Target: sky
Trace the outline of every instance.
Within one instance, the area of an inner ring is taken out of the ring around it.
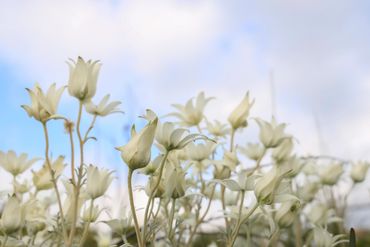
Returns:
[[[94,134],[99,138],[99,142],[89,144],[87,153],[92,162],[100,162],[120,172],[123,165],[113,147],[125,144],[129,127],[146,108],[152,109],[161,116],[171,111],[171,104],[176,103],[182,104],[202,91],[217,98],[207,106],[206,113],[210,118],[226,121],[228,115],[248,90],[256,102],[251,111],[251,117],[261,117],[269,120],[274,113],[278,120],[289,124],[287,130],[297,138],[297,152],[304,154],[326,154],[353,160],[370,159],[370,63],[370,1],[331,0],[209,1],[182,0],[164,1],[93,1],[81,0],[49,1],[45,0],[23,1],[0,1],[0,141],[0,150],[6,151],[10,149],[28,153],[32,156],[42,156],[44,145],[40,124],[29,118],[20,105],[30,103],[25,88],[32,88],[36,81],[45,88],[55,81],[58,86],[67,85],[68,75],[67,59],[81,56],[87,59],[100,60],[102,64],[95,101],[109,93],[113,99],[122,101],[122,109],[126,113],[99,119]],[[68,154],[66,147],[68,141],[61,122],[52,122],[50,126],[53,155]],[[77,102],[65,91],[59,112],[75,118]],[[251,121],[250,132],[239,135],[236,140],[242,144],[247,143],[257,130],[255,122]],[[84,127],[90,122],[89,116],[85,116]]]

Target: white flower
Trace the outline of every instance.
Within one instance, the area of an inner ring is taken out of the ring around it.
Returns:
[[[274,166],[271,170],[264,174],[256,182],[254,191],[258,202],[268,205],[272,204],[274,202],[275,196],[276,195],[281,184],[282,180],[286,174],[287,173],[281,173],[281,171],[275,167]]]
[[[255,100],[249,101],[249,92],[247,92],[247,93],[240,104],[234,109],[230,115],[229,114],[228,120],[233,129],[235,130],[241,127],[246,127],[247,125],[247,120],[249,113],[250,108],[253,106]]]
[[[11,150],[6,153],[4,153],[0,151],[0,166],[13,175],[14,177],[20,174],[21,174],[34,164],[35,162],[39,160],[39,158],[35,158],[30,160],[27,160],[28,156],[26,153],[22,153],[18,157],[14,151]]]
[[[190,134],[186,135],[187,129],[179,128],[175,129],[175,125],[173,123],[169,122],[165,122],[164,124],[159,123],[155,137],[156,140],[161,151],[169,151],[183,148],[191,142],[197,140],[202,139],[209,140],[206,136],[199,134]]]
[[[98,205],[93,206],[91,210],[91,205],[88,207],[86,207],[82,214],[81,219],[85,222],[95,222],[99,216],[101,211],[99,209]]]
[[[261,119],[256,119],[257,123],[260,127],[260,131],[259,138],[261,142],[265,147],[266,148],[274,148],[278,146],[282,143],[284,139],[288,138],[288,137],[284,132],[284,130],[286,126],[287,125],[283,123],[278,125],[274,117],[272,117],[272,119],[271,123],[268,122]]]
[[[326,185],[333,185],[337,183],[339,179],[343,172],[343,167],[341,163],[333,163],[323,168],[319,171],[319,175],[322,183]]]
[[[91,114],[93,115],[102,116],[106,116],[113,113],[123,113],[123,111],[120,111],[117,107],[122,103],[119,101],[114,101],[110,103],[108,103],[110,96],[109,94],[102,99],[98,105],[96,105],[90,101],[85,104],[86,111]]]
[[[23,216],[24,216],[22,208],[20,202],[17,197],[14,195],[10,197],[9,198],[3,210],[1,220],[1,225],[4,230],[6,234],[10,234],[18,230],[22,227],[23,223]]]
[[[36,84],[34,90],[26,89],[30,95],[31,101],[31,105],[22,105],[21,107],[27,112],[30,117],[34,117],[37,120],[44,123],[51,117],[55,116],[57,111],[58,106],[60,99],[65,87],[61,87],[57,91],[55,82],[48,90],[46,95],[42,90],[38,84]]]
[[[200,162],[204,160],[209,158],[209,157],[212,153],[216,147],[215,143],[211,142],[200,143],[196,144],[191,142],[187,145],[185,150],[186,150],[187,157],[191,160]]]
[[[288,159],[291,157],[293,149],[293,143],[292,138],[287,138],[282,141],[280,145],[273,149],[271,157],[278,163],[283,162],[283,161]]]
[[[147,166],[150,161],[151,155],[151,148],[153,143],[158,121],[157,116],[151,110],[147,110],[147,114],[151,119],[147,125],[138,133],[136,133],[135,126],[134,124],[131,130],[131,139],[126,145],[115,148],[121,152],[121,156],[124,162],[128,165],[131,170],[139,169]]]
[[[265,148],[258,143],[248,143],[246,147],[239,147],[242,153],[252,160],[256,160],[255,161],[259,160],[263,156],[265,152]]]
[[[182,123],[186,126],[197,126],[202,120],[204,116],[203,113],[204,109],[206,105],[213,97],[207,98],[205,97],[204,92],[200,92],[196,98],[195,105],[193,103],[193,99],[188,100],[186,104],[184,106],[180,104],[173,104],[172,106],[176,108],[179,112],[171,113],[167,115],[172,116],[174,116],[180,119]]]
[[[284,202],[277,211],[275,215],[275,220],[280,227],[287,227],[291,225],[296,217],[300,207],[300,201],[298,200],[289,200],[291,201]]]
[[[113,180],[112,173],[112,171],[109,171],[105,169],[100,169],[95,166],[90,165],[87,169],[87,173],[86,190],[87,194],[92,198],[90,199],[95,199],[101,196],[103,196]]]
[[[370,164],[366,162],[361,162],[361,161],[353,165],[351,170],[351,174],[350,174],[353,181],[353,182],[357,183],[362,182],[364,181],[367,174],[367,172],[369,168]]]
[[[298,191],[299,199],[300,197],[303,201],[308,202],[312,201],[318,191],[320,187],[318,182],[307,182],[309,183],[305,183],[305,185],[301,187],[299,187]]]
[[[176,199],[181,197],[185,195],[186,187],[185,174],[183,170],[179,167],[174,168],[173,166],[167,166],[165,170],[164,178],[165,190],[165,195],[172,198]]]
[[[332,247],[336,246],[341,243],[348,242],[348,240],[344,239],[343,238],[347,235],[338,235],[334,236],[325,229],[321,227],[315,227],[313,231],[313,238],[316,245],[314,246],[321,247]]]
[[[70,76],[69,74],[68,88],[69,94],[83,102],[89,101],[96,93],[96,88],[97,80],[99,72],[101,65],[98,61],[92,61],[90,60],[86,62],[80,57],[78,57],[77,62],[71,59],[71,63],[67,62],[69,68]]]
[[[38,171],[36,172],[32,171],[33,175],[33,182],[35,186],[38,191],[51,189],[53,186],[51,175],[47,165],[45,163],[42,168]],[[56,179],[57,178],[62,174],[62,172],[66,165],[64,163],[64,156],[59,156],[53,163],[52,161],[51,167],[54,173]]]
[[[216,120],[212,123],[208,121],[206,122],[207,124],[207,128],[208,132],[216,137],[224,137],[229,131],[226,124],[222,124],[220,121]]]

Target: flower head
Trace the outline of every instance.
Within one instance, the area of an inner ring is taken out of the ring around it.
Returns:
[[[37,120],[44,123],[52,117],[56,115],[57,110],[60,99],[65,87],[58,88],[57,90],[55,82],[48,90],[46,95],[37,83],[33,90],[26,88],[29,94],[31,99],[31,105],[22,105],[21,107],[27,112],[30,117],[34,117]]]
[[[173,108],[174,107],[180,112],[169,113],[170,117],[171,115],[176,117],[180,119],[182,124],[186,126],[196,126],[201,122],[204,117],[203,112],[206,105],[213,97],[207,98],[205,97],[204,92],[200,92],[196,98],[195,103],[194,105],[193,103],[193,99],[188,100],[186,104],[184,106],[180,104],[173,104]]]
[[[324,185],[332,185],[336,184],[343,172],[343,167],[341,163],[334,163],[325,167],[320,170],[319,174],[321,181]]]
[[[229,131],[226,124],[222,124],[220,121],[216,120],[213,123],[208,121],[206,121],[207,125],[207,128],[208,132],[216,137],[224,137]]]
[[[96,91],[97,80],[99,72],[101,65],[98,61],[94,61],[88,60],[86,63],[82,57],[78,57],[77,62],[71,59],[71,62],[67,62],[69,68],[70,76],[69,74],[68,88],[69,94],[74,97],[83,102],[87,102],[95,95]]]
[[[109,94],[102,99],[98,105],[96,105],[91,101],[87,102],[85,105],[86,111],[93,115],[100,116],[106,116],[113,113],[119,113],[117,112],[124,113],[117,108],[121,103],[120,101],[114,101],[110,103],[108,103],[110,96]]]
[[[32,171],[33,175],[33,182],[35,186],[38,191],[51,189],[53,186],[52,178],[48,167],[46,163],[45,163],[40,170],[36,172]],[[64,156],[59,156],[53,163],[52,161],[51,167],[54,173],[55,178],[58,178],[62,173],[62,172],[66,165],[64,163]]]
[[[246,127],[247,125],[247,120],[249,113],[250,109],[253,105],[254,104],[254,100],[250,101],[249,98],[249,92],[247,92],[247,93],[243,99],[239,104],[232,112],[229,116],[228,120],[233,129],[235,130],[242,127]]]
[[[87,194],[92,198],[90,199],[95,199],[103,195],[106,191],[110,185],[113,180],[112,171],[109,171],[105,169],[100,169],[95,166],[90,165],[87,169],[87,179],[86,190]]]
[[[149,121],[147,125],[138,133],[136,133],[135,126],[134,124],[131,130],[131,139],[126,145],[115,148],[121,152],[121,156],[124,161],[129,167],[129,168],[133,170],[142,168],[148,165],[150,161],[151,155],[151,148],[153,143],[158,121],[157,116],[151,110],[147,110],[147,115],[146,117]]]
[[[24,219],[23,216],[24,216],[21,204],[18,198],[14,195],[10,197],[9,198],[3,210],[1,220],[1,225],[5,232],[5,233],[10,234],[18,230],[22,227]]]
[[[284,132],[284,130],[286,126],[287,125],[283,123],[279,124],[277,123],[274,117],[273,116],[271,123],[263,120],[261,119],[256,119],[257,123],[260,127],[260,131],[259,138],[261,142],[265,147],[266,148],[274,148],[278,146],[288,137]]]
[[[4,153],[0,151],[0,166],[13,175],[14,177],[22,173],[30,167],[37,161],[39,160],[39,158],[35,158],[30,160],[27,160],[28,156],[26,153],[22,153],[18,157],[14,151],[11,150],[6,153]]]
[[[256,161],[260,159],[264,155],[265,151],[265,150],[264,146],[263,146],[258,143],[248,143],[246,147],[239,147],[242,153],[252,160],[254,160]]]
[[[291,225],[296,217],[301,205],[299,200],[292,200],[282,203],[281,207],[278,209],[275,215],[275,219],[277,223],[280,227],[287,227]]]
[[[159,147],[162,151],[168,151],[180,149],[184,148],[187,145],[191,142],[200,139],[209,140],[206,136],[199,134],[190,134],[186,135],[187,129],[179,128],[175,128],[174,124],[170,122],[166,122],[162,124],[159,123],[155,137]]]

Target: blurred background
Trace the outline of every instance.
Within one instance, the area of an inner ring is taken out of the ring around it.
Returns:
[[[117,114],[98,120],[94,133],[100,142],[88,144],[89,162],[115,169],[119,178],[126,170],[114,147],[124,145],[128,140],[127,131],[145,109],[150,108],[162,116],[172,111],[171,103],[183,103],[203,90],[207,96],[217,97],[205,108],[208,118],[226,121],[228,115],[248,90],[256,102],[251,112],[251,117],[259,116],[269,120],[274,114],[279,121],[289,123],[287,130],[298,139],[297,152],[303,155],[314,154],[330,155],[347,160],[370,160],[370,1],[320,0],[240,1],[202,1],[184,0],[162,1],[71,1],[15,1],[0,2],[0,150],[5,151],[12,149],[18,153],[26,152],[33,156],[43,156],[44,143],[40,124],[30,119],[19,105],[30,103],[25,87],[32,87],[36,81],[44,88],[54,82],[61,86],[67,84],[68,72],[67,59],[81,56],[87,59],[100,60],[102,65],[95,102],[110,92],[112,99],[121,101],[125,115]],[[363,184],[359,185],[349,199],[353,207],[351,215],[354,225],[368,227],[370,222],[359,221],[366,213],[362,208],[369,206],[369,178]],[[69,155],[68,139],[61,122],[50,123],[53,155]],[[60,104],[60,113],[75,119],[77,103],[66,91]],[[252,120],[251,127],[236,140],[243,145],[255,135],[257,128]],[[84,125],[91,121],[87,115]],[[8,186],[7,182],[3,182],[1,188]],[[7,176],[4,181],[11,181]]]

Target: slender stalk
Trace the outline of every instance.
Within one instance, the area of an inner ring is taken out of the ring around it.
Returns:
[[[151,202],[155,195],[160,184],[164,168],[169,153],[170,152],[166,151],[160,165],[159,173],[157,182],[154,187],[150,194],[145,210],[144,216],[143,235],[143,239],[145,243],[147,227],[147,223],[150,217],[149,212]]]
[[[95,124],[97,117],[97,115],[94,115],[93,119],[86,133],[85,134],[84,139],[83,137],[83,141],[85,144],[88,138],[88,135],[93,128]]]
[[[74,186],[76,186],[75,171],[75,167],[74,156],[75,158],[74,148],[73,131],[73,127],[69,125],[67,130],[68,130],[70,142],[71,150],[71,170],[72,182]]]
[[[220,183],[221,189],[221,197],[222,209],[225,214],[226,211],[225,195],[225,186],[221,184]],[[227,218],[228,217],[224,216],[226,231],[228,230],[229,223]]]
[[[73,239],[75,235],[76,229],[76,225],[78,216],[78,212],[79,198],[81,186],[82,185],[84,161],[84,141],[82,138],[80,127],[82,114],[83,103],[80,100],[79,105],[79,110],[78,114],[76,130],[79,142],[80,152],[80,164],[78,174],[77,183],[74,187],[74,202],[72,210],[72,216],[71,229],[68,241],[67,246],[68,247],[72,246]]]
[[[135,230],[137,238],[138,246],[140,247],[144,246],[143,243],[141,236],[140,230],[137,218],[136,213],[133,196],[132,181],[133,170],[131,169],[129,169],[128,176],[128,187],[130,206],[132,215],[134,220]]]
[[[302,227],[301,222],[298,214],[295,219],[294,225],[295,227],[294,226],[295,232],[295,241],[296,245],[294,246],[303,246],[302,239]]]
[[[171,241],[172,243],[172,228],[175,211],[176,198],[175,200],[175,198],[172,198],[172,204],[170,216],[169,221],[169,226],[168,237]]]
[[[85,242],[88,235],[88,232],[91,221],[92,214],[94,203],[94,199],[91,199],[89,213],[89,218],[87,222],[84,227],[83,234],[81,238],[79,246],[83,247],[82,246],[84,245],[84,241]]]
[[[3,242],[1,246],[4,247],[5,247],[8,239],[8,235],[6,234]]]
[[[232,237],[230,242],[232,243],[231,246],[234,244],[235,240],[236,239],[239,232],[241,219],[242,213],[242,211],[244,203],[245,192],[243,191],[241,191],[241,200],[239,208],[239,216],[237,220],[236,226],[233,232],[231,237]]]
[[[215,184],[212,189],[208,204],[206,209],[204,213],[200,219],[198,220],[197,221],[193,229],[190,234],[189,240],[188,241],[187,246],[190,246],[195,235],[199,226],[202,224],[206,216],[207,215],[211,205],[212,200],[214,195],[215,189]]]
[[[46,164],[48,168],[49,172],[51,176],[51,180],[53,184],[57,199],[58,206],[61,219],[61,223],[63,235],[65,241],[68,239],[65,223],[64,215],[62,206],[61,199],[56,180],[54,171],[52,169],[49,157],[49,137],[46,123],[43,123],[43,127],[45,139],[45,154]]]
[[[246,216],[241,220],[240,219],[236,227],[234,232],[236,232],[231,240],[227,246],[230,247],[232,247],[233,246],[239,232],[241,226],[247,219],[248,221],[248,219],[258,207],[258,203],[256,203],[250,210]]]
[[[15,195],[17,191],[16,190],[16,176],[13,176],[13,192]]]
[[[231,130],[230,145],[230,152],[232,152],[234,148],[234,144],[235,134],[236,131],[233,127]]]

